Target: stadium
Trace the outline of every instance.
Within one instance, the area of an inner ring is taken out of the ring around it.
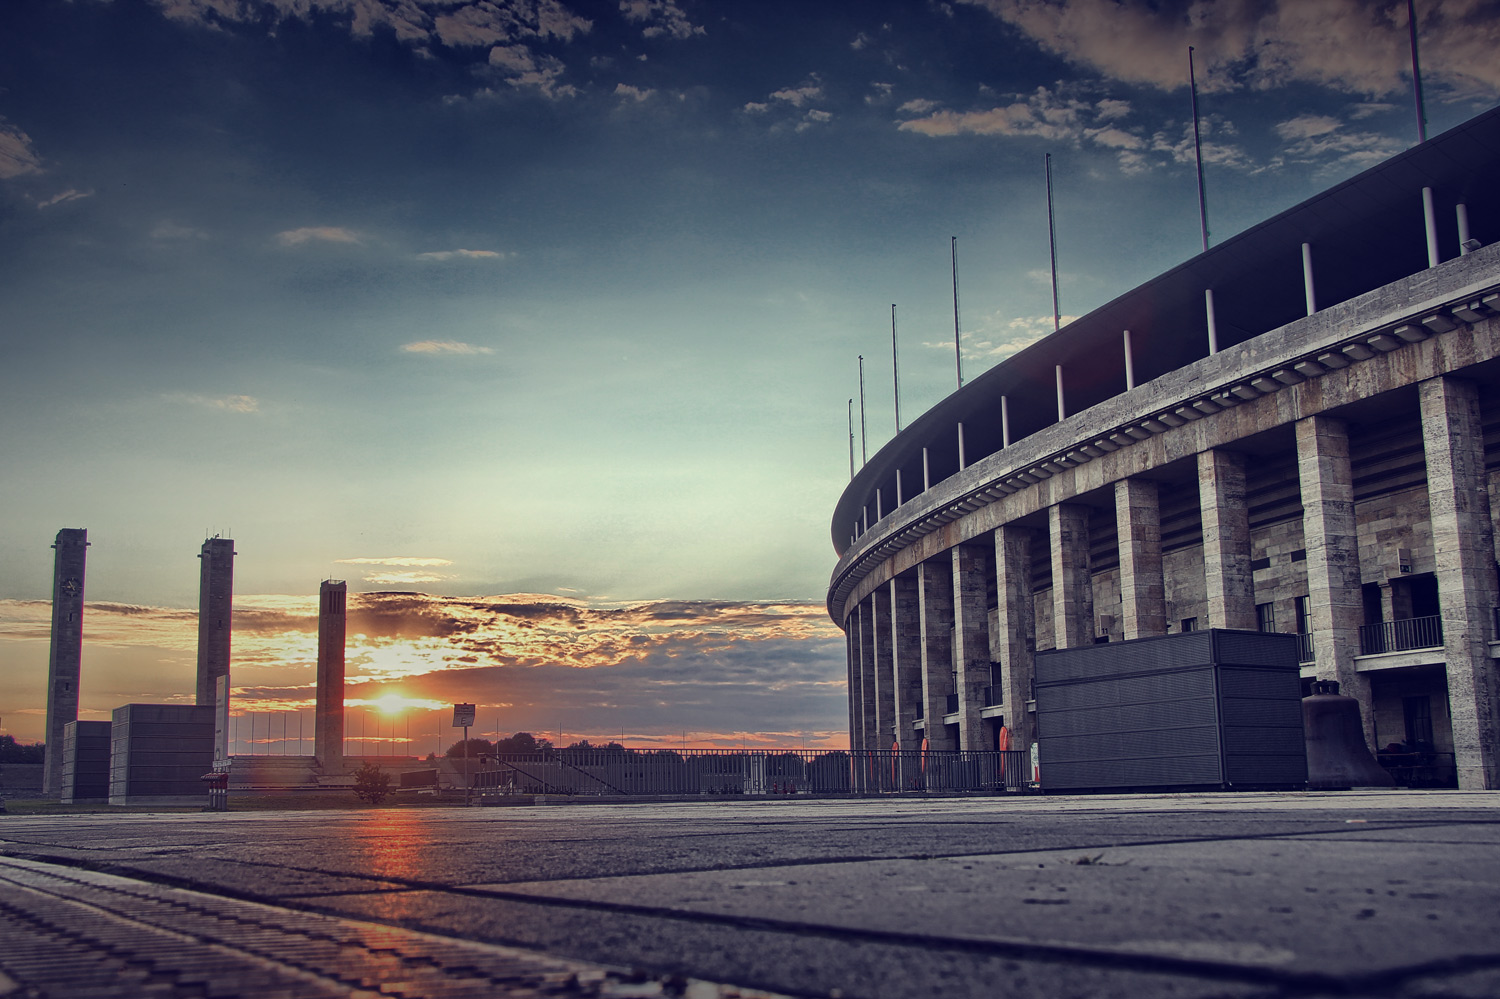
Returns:
[[[1500,112],[1492,111],[1404,152],[1184,262],[989,369],[916,419],[858,469],[831,517],[837,561],[826,596],[829,614],[847,634],[850,744],[854,750],[987,750],[1033,742],[1036,653],[1210,628],[1297,634],[1303,684],[1332,679],[1361,704],[1367,745],[1402,784],[1500,788],[1500,723],[1497,719],[1497,530],[1500,453]]]

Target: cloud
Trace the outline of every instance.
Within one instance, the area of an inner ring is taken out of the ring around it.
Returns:
[[[1193,45],[1199,87],[1207,92],[1240,88],[1268,89],[1308,82],[1342,92],[1375,96],[1392,94],[1409,88],[1409,56],[1404,5],[1363,0],[1219,0],[1164,0],[1154,3],[1113,0],[959,0],[984,9],[1021,32],[1047,52],[1116,81],[1173,90],[1187,86],[1187,47]],[[1419,7],[1419,26],[1424,50],[1443,53],[1423,73],[1461,97],[1500,95],[1500,61],[1494,58],[1500,30],[1493,3],[1482,0],[1430,0]]]
[[[163,220],[153,227],[149,235],[151,239],[159,241],[186,240],[200,240],[208,238],[208,233],[204,230],[192,227],[178,225],[168,220]]]
[[[645,89],[639,88],[620,82],[616,87],[614,95],[640,102],[647,100],[655,91],[649,88]]]
[[[320,227],[305,227],[283,231],[277,234],[277,238],[281,245],[289,247],[296,246],[311,242],[324,242],[350,244],[360,244],[363,238],[353,230],[341,227],[318,226]]]
[[[463,342],[448,340],[426,340],[404,344],[401,349],[405,352],[432,355],[470,355],[491,354],[495,351],[490,347],[475,345]]]
[[[249,395],[210,396],[194,394],[176,394],[165,397],[170,400],[211,409],[246,414],[259,412],[260,406],[259,400]]]
[[[799,87],[785,88],[775,91],[769,95],[771,99],[788,103],[795,107],[800,108],[813,101],[821,99],[824,95],[821,83],[815,75],[806,83]]]
[[[59,204],[91,197],[95,192],[91,190],[81,192],[75,189],[69,189],[53,196],[37,204],[38,209],[45,209]]]
[[[797,124],[796,131],[803,131],[816,125],[827,123],[833,119],[833,113],[816,109],[810,109],[805,114],[802,121]]]
[[[383,570],[366,574],[362,579],[366,582],[374,585],[391,586],[407,586],[438,582],[448,579],[453,578],[451,574],[442,574],[420,571],[405,571]]]
[[[410,567],[423,567],[448,566],[453,564],[452,560],[430,557],[393,556],[395,557],[360,557],[335,560],[336,564],[371,565],[380,565]]]
[[[576,87],[558,83],[566,69],[560,59],[546,55],[538,57],[529,47],[522,45],[500,45],[489,50],[488,65],[502,76],[506,82],[515,87],[533,87],[549,98],[562,98],[575,96],[579,93]]]
[[[41,163],[32,146],[32,141],[27,134],[0,118],[0,179],[8,179],[41,171]]]
[[[997,313],[982,318],[970,329],[963,332],[961,343],[963,356],[966,360],[995,363],[1038,342],[1054,332],[1053,315],[1010,317]],[[952,341],[923,342],[924,347],[953,351]],[[1063,326],[1079,317],[1064,315],[1058,318]],[[1050,282],[1050,272],[1039,272],[1042,278]]]
[[[1330,133],[1338,129],[1341,124],[1337,119],[1324,115],[1304,114],[1295,118],[1275,124],[1274,129],[1279,136],[1286,140],[1298,140]]]
[[[457,249],[445,251],[432,251],[417,254],[418,259],[434,261],[463,260],[503,260],[514,255],[494,251],[484,250]]]
[[[1274,131],[1286,142],[1283,158],[1287,161],[1321,163],[1328,169],[1339,167],[1363,168],[1381,162],[1405,148],[1405,143],[1389,136],[1372,132],[1348,131],[1338,119],[1319,115],[1303,115],[1277,124]]]
[[[841,743],[846,737],[845,642],[820,603],[789,601],[659,601],[610,607],[536,593],[447,598],[419,593],[355,593],[348,603],[347,694],[352,701],[372,701],[392,691],[417,700],[478,702],[487,725],[500,721],[505,731],[545,731],[564,718],[566,737],[614,735],[626,728],[633,742],[677,742],[687,730],[695,742]],[[317,595],[236,595],[233,611],[235,658],[233,672],[237,712],[306,707],[312,703],[317,653]],[[197,614],[193,609],[88,603],[85,612],[85,709],[105,711],[124,700],[99,702],[103,663],[133,657],[172,661],[180,696],[191,697]],[[0,645],[10,663],[24,642],[32,654],[35,704],[14,703],[11,712],[44,707],[49,605],[44,601],[0,600]],[[765,719],[775,719],[775,732],[766,732]],[[172,697],[170,689],[145,699]]]
[[[704,28],[693,23],[675,0],[621,0],[619,8],[628,21],[647,24],[642,31],[643,38],[669,37],[680,41],[707,33]]]
[[[1084,87],[1060,82],[1053,88],[1039,87],[1036,91],[1009,104],[988,109],[963,112],[936,109],[937,103],[922,99],[907,101],[899,110],[903,113],[921,116],[899,122],[898,129],[939,139],[967,135],[1044,139],[1051,143],[1066,142],[1076,146],[1091,144],[1116,151],[1122,171],[1133,173],[1148,169],[1154,163],[1143,154],[1157,146],[1125,122],[1132,109],[1128,102],[1111,98],[1091,99]]]

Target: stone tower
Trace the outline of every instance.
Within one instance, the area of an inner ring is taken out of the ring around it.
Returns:
[[[200,597],[196,700],[198,706],[213,707],[216,702],[216,680],[229,674],[231,647],[234,545],[233,540],[215,537],[204,541],[200,554]]]
[[[57,795],[61,789],[65,726],[78,719],[86,549],[89,545],[86,529],[61,529],[53,546],[55,553],[54,584],[52,600],[52,623],[48,678],[48,704],[46,724],[43,786],[45,795]]]
[[[345,652],[347,583],[340,580],[326,580],[320,586],[320,602],[315,739],[316,758],[325,773],[338,773],[343,767]]]

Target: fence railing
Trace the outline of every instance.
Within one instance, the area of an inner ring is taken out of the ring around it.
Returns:
[[[485,757],[472,782],[482,792],[581,795],[723,795],[844,794],[912,792],[1002,793],[1033,789],[1029,751],[767,750],[561,750]]]
[[[1412,788],[1457,788],[1456,759],[1454,753],[1416,752],[1392,753],[1380,752],[1377,756],[1378,762],[1389,772],[1397,785]]]
[[[1359,628],[1360,654],[1367,655],[1439,647],[1443,646],[1443,633],[1441,617],[1437,615],[1427,616],[1365,625]]]

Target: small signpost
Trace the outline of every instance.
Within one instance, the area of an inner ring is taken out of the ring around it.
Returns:
[[[465,805],[471,804],[471,782],[469,768],[469,752],[468,729],[474,723],[476,716],[476,704],[453,704],[453,727],[463,729],[463,744],[465,799]]]

